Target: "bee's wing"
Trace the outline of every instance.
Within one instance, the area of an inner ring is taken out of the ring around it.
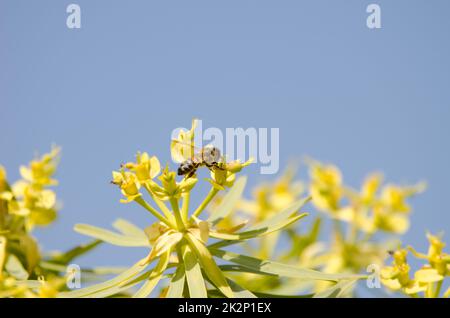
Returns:
[[[192,158],[196,150],[199,150],[200,148],[195,146],[194,143],[195,142],[183,141],[172,139],[171,142],[171,151],[172,159],[176,162],[180,163],[184,161]]]

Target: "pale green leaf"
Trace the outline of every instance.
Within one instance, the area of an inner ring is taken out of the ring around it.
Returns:
[[[80,289],[64,292],[59,293],[58,297],[63,298],[69,298],[92,297],[98,297],[95,295],[106,291],[112,295],[119,291],[118,285],[123,284],[130,280],[134,278],[141,272],[147,268],[148,264],[144,264],[147,258],[143,258],[131,267],[119,275],[107,281],[97,284]]]
[[[150,243],[146,237],[139,237],[124,235],[117,233],[104,229],[90,225],[86,224],[77,224],[74,228],[75,231],[81,234],[89,236],[111,244],[119,246],[130,247],[149,247]]]
[[[236,205],[240,199],[243,193],[247,180],[247,176],[243,176],[238,178],[235,182],[233,186],[229,191],[223,198],[219,206],[212,212],[207,221],[215,225],[228,216]]]
[[[201,271],[200,264],[196,256],[189,246],[190,245],[183,245],[182,248],[183,260],[186,274],[186,278],[189,291],[190,298],[207,298],[207,293],[203,277]]]
[[[185,269],[183,264],[180,263],[177,268],[177,269],[170,282],[167,294],[167,298],[182,298],[183,296],[184,286],[186,279]]]
[[[71,249],[66,252],[62,253],[59,253],[53,257],[50,261],[52,263],[57,263],[62,265],[66,265],[68,264],[76,258],[80,256],[85,254],[95,248],[100,244],[103,242],[100,240],[95,240],[86,244],[82,244]]]
[[[144,238],[148,240],[148,239],[143,229],[142,229],[130,222],[124,219],[120,218],[118,218],[112,225],[112,226],[123,234],[128,236],[139,237]]]
[[[159,262],[156,266],[152,271],[148,279],[142,286],[133,296],[133,298],[144,298],[148,297],[157,285],[161,278],[168,265],[171,251],[169,248],[160,258]]]
[[[292,204],[288,207],[282,211],[278,213],[274,213],[272,217],[262,221],[249,228],[248,231],[256,230],[264,228],[268,228],[277,224],[283,223],[285,220],[290,218],[300,210],[305,204],[311,200],[310,196],[307,198],[301,199]]]
[[[314,298],[341,298],[346,296],[348,291],[356,284],[357,280],[358,279],[354,279],[350,280],[343,280],[339,282],[327,289],[314,295]]]
[[[210,236],[217,239],[230,240],[244,240],[263,236],[280,230],[294,223],[298,220],[308,215],[304,213],[281,221],[281,222],[265,227],[255,229],[247,231],[234,234],[223,233],[215,232],[210,232]],[[216,248],[223,245],[219,242],[209,246],[212,248]]]
[[[283,277],[297,278],[304,280],[313,280],[336,281],[347,279],[357,279],[365,277],[361,275],[332,274],[328,274],[317,271],[270,261],[266,260],[262,260],[252,257],[221,250],[211,249],[213,255],[223,259],[249,268],[260,272]]]
[[[212,256],[209,251],[204,244],[199,241],[190,233],[186,233],[185,237],[189,243],[190,246],[194,252],[197,256],[201,264],[204,271],[208,277],[213,283],[225,296],[233,299],[234,295],[230,287],[227,282],[225,277],[215,262]]]
[[[17,279],[20,280],[24,280],[28,279],[29,275],[18,258],[14,255],[10,253],[7,258],[5,266],[6,271],[12,276]]]
[[[6,237],[2,236],[0,236],[0,275],[3,271],[3,268],[6,261],[6,245],[7,241]]]

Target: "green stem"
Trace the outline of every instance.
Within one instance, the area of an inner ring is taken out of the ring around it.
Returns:
[[[181,209],[183,220],[187,222],[188,220],[189,207],[190,199],[190,192],[186,192],[183,196],[182,208]]]
[[[219,190],[213,187],[212,187],[207,196],[206,197],[193,214],[192,216],[194,217],[198,217],[203,211],[206,207],[212,200],[219,191]]]
[[[437,282],[436,288],[434,294],[434,298],[439,298],[439,296],[443,283],[443,278],[441,281]]]
[[[143,207],[158,219],[167,225],[172,228],[176,228],[176,227],[173,223],[168,220],[163,216],[149,204],[140,196],[141,197],[137,197],[134,201],[136,202]]]
[[[170,201],[175,217],[175,218],[177,225],[179,231],[183,231],[185,230],[185,226],[183,221],[179,207],[178,201],[176,198],[170,197],[169,201]]]
[[[170,211],[167,207],[165,203],[155,196],[146,183],[144,186],[150,196],[155,202],[164,214],[167,219],[170,220],[174,220]]]

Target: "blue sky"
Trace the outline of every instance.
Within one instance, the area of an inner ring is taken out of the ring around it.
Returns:
[[[450,218],[447,207],[450,194],[449,179],[450,92],[449,1],[436,1],[431,5],[425,1],[267,1],[234,0],[226,1],[75,1],[81,7],[82,29],[72,31],[66,27],[66,8],[70,1],[44,1],[2,0],[0,6],[0,161],[7,169],[11,180],[18,178],[18,166],[28,162],[36,151],[44,153],[53,142],[63,147],[63,156],[58,175],[60,182],[57,192],[63,206],[58,222],[50,228],[36,232],[46,249],[63,249],[86,240],[72,230],[73,224],[81,222],[106,227],[120,216],[141,224],[149,223],[148,215],[136,206],[119,204],[120,192],[108,184],[112,170],[141,150],[157,155],[164,162],[170,160],[169,141],[172,128],[189,125],[193,117],[201,118],[205,127],[246,127],[280,128],[280,157],[282,167],[291,159],[307,155],[340,166],[348,183],[357,187],[369,171],[383,171],[390,182],[411,183],[423,180],[430,184],[427,192],[413,200],[412,227],[403,240],[423,250],[426,246],[425,231],[448,231]],[[86,259],[97,264],[129,264],[142,255],[143,251],[106,247]],[[373,2],[380,4],[382,11],[382,29],[370,31],[366,26],[366,6]],[[249,168],[250,186],[268,178],[257,174],[258,168]]]

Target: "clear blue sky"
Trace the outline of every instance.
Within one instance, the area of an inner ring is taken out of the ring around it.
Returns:
[[[63,156],[58,175],[60,182],[57,193],[64,205],[57,223],[47,230],[36,232],[46,249],[63,249],[86,239],[71,230],[74,223],[83,222],[106,227],[119,216],[147,225],[148,215],[136,206],[119,204],[120,192],[109,184],[111,171],[124,161],[131,160],[138,149],[158,155],[163,162],[169,159],[169,139],[172,128],[189,125],[193,116],[201,118],[206,126],[225,127],[280,127],[281,164],[285,165],[291,158],[307,155],[340,165],[348,183],[356,187],[368,171],[383,171],[390,181],[402,183],[426,180],[429,184],[428,192],[413,200],[412,227],[403,240],[422,249],[426,248],[425,231],[449,230],[450,154],[448,138],[450,134],[450,36],[449,1],[331,1],[266,0],[190,1],[73,1],[81,6],[82,27],[79,31],[66,28],[66,7],[70,1],[46,1],[0,0],[0,161],[8,170],[11,179],[18,178],[18,166],[29,161],[35,152],[46,152],[53,142],[63,147]],[[142,255],[142,251],[109,247],[104,247],[86,259],[98,264],[129,264]],[[366,6],[372,2],[380,4],[382,9],[382,30],[369,30],[366,26]],[[251,168],[250,186],[263,179]]]

